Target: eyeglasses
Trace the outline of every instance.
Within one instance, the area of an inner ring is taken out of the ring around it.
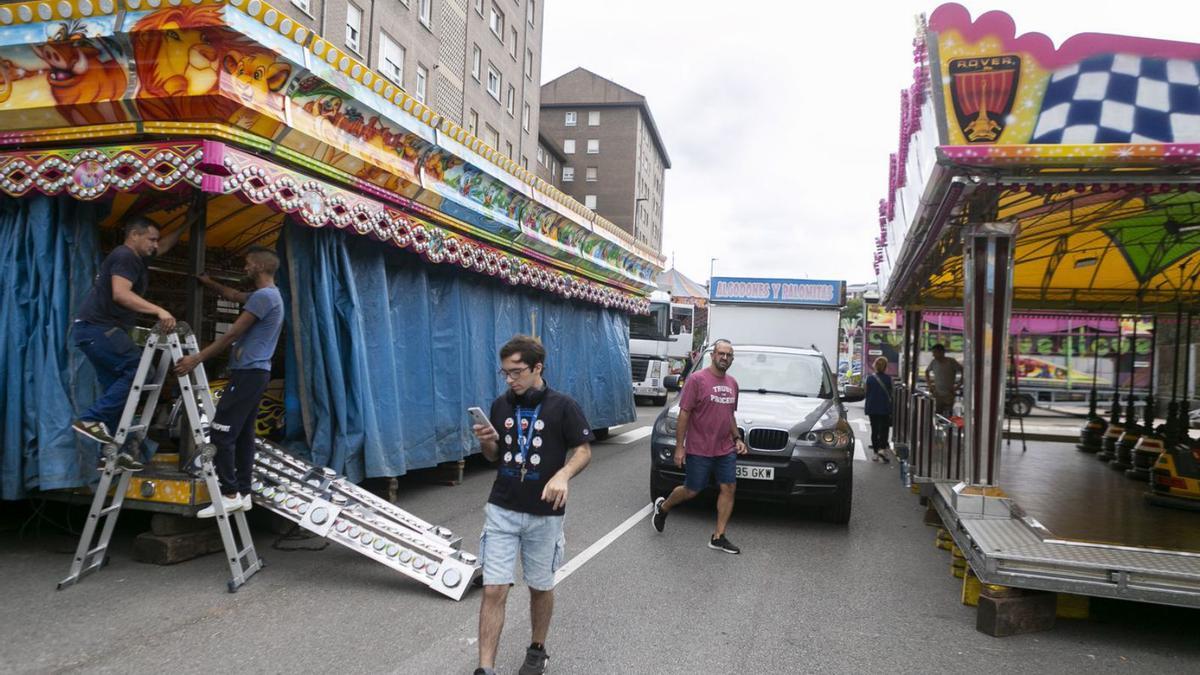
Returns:
[[[501,369],[497,373],[507,380],[514,380],[520,377],[523,372],[532,369],[528,366],[525,366],[509,370]]]

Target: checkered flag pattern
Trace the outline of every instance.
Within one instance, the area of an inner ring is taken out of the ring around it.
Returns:
[[[1031,142],[1061,144],[1124,143],[1200,143],[1200,62],[1116,54],[1093,57],[1055,72],[1048,84]]]

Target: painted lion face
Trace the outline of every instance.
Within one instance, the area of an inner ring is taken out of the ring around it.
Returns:
[[[257,52],[243,55],[237,52],[230,52],[224,56],[222,64],[225,72],[232,76],[232,83],[235,94],[247,105],[257,100],[262,103],[267,103],[269,93],[277,93],[283,89],[291,73],[291,68],[289,64],[277,62],[273,53]]]

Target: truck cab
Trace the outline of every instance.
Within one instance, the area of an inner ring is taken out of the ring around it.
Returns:
[[[665,379],[669,376],[681,376],[693,342],[694,308],[689,305],[671,302],[670,296],[664,292],[656,291],[651,296],[650,312],[646,315],[632,316],[630,322],[630,354],[632,387],[635,398],[642,397],[648,398],[656,405],[665,405],[668,395]]]

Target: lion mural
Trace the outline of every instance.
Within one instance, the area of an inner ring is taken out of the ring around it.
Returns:
[[[139,83],[137,106],[144,120],[227,119],[238,109],[237,103],[219,96],[221,64],[225,54],[247,41],[223,28],[222,8],[219,4],[161,9],[145,16],[134,25],[131,38]]]

